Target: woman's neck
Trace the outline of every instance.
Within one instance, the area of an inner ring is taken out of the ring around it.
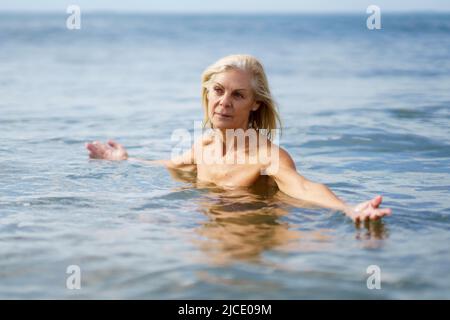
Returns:
[[[230,128],[226,129],[215,129],[214,131],[216,134],[217,139],[217,143],[222,144],[223,155],[225,155],[227,151],[233,148],[234,151],[239,150],[248,150],[251,148],[257,147],[259,141],[259,137],[258,130],[251,128],[244,129],[242,128]]]

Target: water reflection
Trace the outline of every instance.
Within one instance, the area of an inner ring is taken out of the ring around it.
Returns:
[[[202,221],[196,230],[198,237],[194,241],[197,246],[207,257],[210,262],[216,264],[225,264],[237,261],[243,261],[257,263],[266,263],[262,258],[265,252],[273,250],[280,252],[304,252],[333,250],[336,246],[337,241],[334,236],[334,230],[311,226],[306,214],[299,213],[297,208],[319,208],[311,204],[288,196],[280,192],[275,184],[266,176],[262,176],[255,185],[249,188],[238,188],[228,189],[196,180],[196,174],[174,171],[170,173],[173,178],[179,181],[188,182],[192,187],[202,190],[202,196],[195,201],[199,211],[208,217],[207,221]],[[355,238],[361,242],[363,248],[380,248],[387,235],[383,221],[367,222],[355,225]],[[308,213],[312,220],[330,219],[322,210],[317,210],[316,215]],[[298,215],[302,215],[301,223],[294,223],[282,218],[290,215]]]
[[[366,249],[374,249],[381,248],[385,242],[380,240],[385,240],[388,236],[388,232],[383,220],[379,220],[377,221],[366,221],[363,223],[359,223],[355,224],[356,231],[355,235],[355,239],[362,241],[362,247]]]
[[[282,218],[289,214],[292,207],[281,201],[275,196],[279,190],[275,187],[261,187],[260,183],[250,188],[225,189],[214,186],[202,184],[196,186],[207,190],[203,196],[197,200],[198,210],[207,216],[208,220],[202,223],[196,230],[199,236],[195,242],[198,247],[205,253],[209,261],[215,264],[226,264],[235,261],[242,261],[258,263],[264,262],[262,258],[264,252],[271,250],[284,251],[321,250],[317,246],[313,248],[316,244],[324,242],[329,244],[329,236],[327,230],[301,231],[301,226],[286,221]]]

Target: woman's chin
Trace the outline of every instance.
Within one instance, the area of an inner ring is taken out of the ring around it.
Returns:
[[[222,129],[233,129],[235,128],[232,124],[228,123],[225,121],[213,121],[212,124],[213,124],[213,128]]]

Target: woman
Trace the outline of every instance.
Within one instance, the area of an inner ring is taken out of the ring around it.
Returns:
[[[380,208],[382,197],[378,196],[368,201],[352,206],[340,199],[325,185],[308,180],[297,172],[294,162],[287,152],[272,142],[273,132],[280,124],[276,107],[270,92],[268,82],[263,68],[256,58],[249,55],[231,55],[221,59],[206,69],[202,76],[202,99],[205,115],[204,124],[213,129],[193,144],[191,149],[178,157],[167,160],[148,161],[131,158],[123,146],[113,141],[103,144],[97,141],[85,144],[91,158],[111,160],[130,160],[161,164],[172,170],[176,170],[196,172],[198,180],[210,182],[226,187],[234,187],[251,186],[257,183],[276,184],[280,191],[291,197],[319,206],[342,211],[356,222],[367,220],[375,220],[392,213],[390,208]]]

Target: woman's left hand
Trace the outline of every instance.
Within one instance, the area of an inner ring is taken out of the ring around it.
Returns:
[[[370,200],[349,208],[346,213],[354,222],[358,222],[368,220],[377,220],[385,216],[388,216],[392,214],[392,210],[389,208],[379,208],[382,201],[382,196],[379,195],[374,198]]]

